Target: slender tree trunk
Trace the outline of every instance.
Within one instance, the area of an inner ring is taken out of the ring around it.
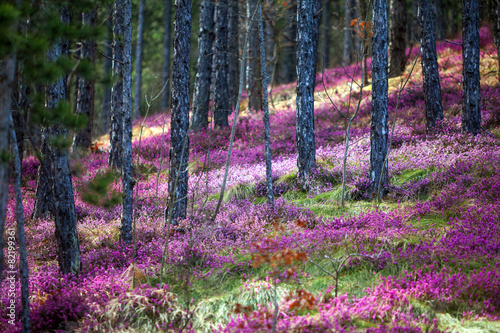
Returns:
[[[331,2],[327,0],[324,3],[324,9],[322,15],[322,27],[321,32],[322,38],[321,36],[322,42],[322,61],[320,62],[322,65],[322,70],[330,67],[330,32],[332,28],[331,18],[332,10]],[[345,2],[348,3],[348,1]]]
[[[15,56],[9,56],[2,60],[0,68],[0,282],[2,279],[2,275],[4,259],[4,255],[3,251],[4,245],[4,233],[6,212],[6,208],[8,199],[9,165],[9,152],[8,148],[9,142],[9,124],[12,90],[16,66],[16,60]]]
[[[274,24],[275,24],[277,4],[275,0],[266,0],[261,3],[264,5],[263,9],[264,28],[265,41],[266,59],[266,63],[268,69],[273,65],[274,61],[274,54],[276,46],[275,37]],[[268,84],[270,83],[271,75],[268,78]]]
[[[121,169],[122,163],[122,140],[123,140],[121,112],[123,107],[123,82],[124,76],[123,69],[124,57],[123,52],[124,24],[125,0],[116,0],[113,13],[113,75],[115,79],[112,89],[112,95],[110,133],[110,144],[108,162],[109,166],[112,166]]]
[[[272,178],[271,146],[270,137],[269,111],[268,102],[267,79],[266,54],[264,34],[262,14],[262,7],[259,3],[259,28],[260,46],[261,66],[263,102],[262,101],[263,106],[264,116],[263,118],[265,130],[265,148],[266,170],[267,196],[268,202],[270,206],[274,208],[274,196]]]
[[[239,9],[238,0],[229,0],[228,25],[228,82],[230,102],[230,110],[234,109],[237,101],[238,89],[236,82],[239,82],[239,44]]]
[[[373,37],[372,48],[373,52],[372,69],[372,99],[371,122],[370,149],[370,168],[371,194],[374,198],[379,192],[382,198],[385,194],[384,186],[388,183],[388,166],[386,162],[386,158],[388,150],[388,42],[387,19],[387,4],[386,0],[374,0],[373,5]],[[379,189],[380,185],[383,188]]]
[[[462,5],[462,21],[463,53],[463,103],[462,126],[462,131],[473,134],[478,134],[481,130],[480,77],[480,52],[479,41],[480,37],[479,32],[479,17],[478,0],[463,0]]]
[[[406,38],[407,34],[406,29],[407,20],[406,11],[406,5],[405,0],[391,0],[389,12],[391,16],[389,21],[390,25],[390,42],[389,46],[390,62],[390,70],[389,77],[397,77],[403,75],[406,65],[406,49],[407,45]]]
[[[169,199],[173,208],[172,215],[173,224],[177,224],[181,220],[186,218],[187,211],[188,178],[189,136],[188,138],[189,120],[189,98],[190,56],[191,16],[191,0],[176,0],[176,4],[174,38],[174,55],[173,64],[172,93],[171,136],[170,161],[169,186]]]
[[[297,18],[297,0],[292,0],[288,3],[286,25],[283,35],[283,44],[281,52],[282,56],[279,65],[279,81],[284,84],[292,82],[297,79],[296,73],[297,58],[296,58]]]
[[[51,184],[53,182],[52,175],[53,158],[49,150],[48,141],[49,134],[48,129],[42,128],[41,133],[41,137],[40,152],[42,157],[37,172],[37,180],[35,197],[35,201],[32,218],[44,218],[54,213],[54,199]]]
[[[420,30],[421,42],[421,58],[423,78],[423,83],[424,97],[426,108],[425,112],[426,116],[426,128],[428,130],[435,126],[436,122],[443,119],[443,115],[441,91],[437,58],[434,30],[434,22],[433,11],[429,0],[419,0],[418,18]]]
[[[73,143],[74,147],[80,147],[87,150],[92,144],[92,135],[94,112],[94,94],[95,96],[94,82],[85,80],[84,78],[80,78],[77,94],[77,104],[76,113],[86,115],[88,119],[86,127],[76,134]],[[84,59],[94,63],[95,59],[95,41],[86,41],[82,43],[81,58],[83,61]],[[83,25],[95,27],[97,20],[97,13],[95,10],[88,13],[83,13]]]
[[[361,33],[362,56],[358,57],[364,61],[363,68],[363,73],[364,85],[368,85],[369,80],[368,79],[368,73],[367,60],[369,51],[370,31],[368,24],[368,12],[366,6],[366,0],[357,0],[358,2],[359,13],[358,24],[358,28]],[[364,27],[361,27],[362,23],[364,23]],[[387,17],[387,15],[384,16]]]
[[[314,76],[314,80],[316,79],[316,75],[319,55],[319,42],[320,30],[322,11],[322,5],[321,0],[314,0],[314,24],[313,22],[314,26],[313,33],[314,31],[313,40],[313,56]]]
[[[132,0],[125,0],[122,12],[123,18],[124,37],[123,50],[123,101],[121,113],[123,138],[122,141],[122,173],[123,199],[121,217],[121,239],[126,242],[132,242],[133,197],[133,190],[135,183],[132,173]]]
[[[355,2],[351,0],[345,0],[344,30],[343,43],[343,60],[342,62],[343,66],[350,65],[353,61],[353,50],[355,47],[355,35],[351,26],[351,22],[355,19],[356,15],[354,5],[355,7]]]
[[[215,59],[215,64],[214,68],[215,72],[214,103],[215,127],[228,127],[229,104],[228,71],[227,57],[228,43],[228,27],[227,23],[228,17],[228,0],[218,0],[216,5],[215,28],[215,46],[216,50]]]
[[[248,59],[248,75],[247,79],[248,85],[248,105],[250,110],[258,111],[262,109],[262,83],[260,61],[259,36],[258,33],[258,21],[251,21],[248,51],[249,58]],[[259,0],[247,0],[247,17],[251,17],[257,8]]]
[[[24,213],[21,189],[21,160],[17,144],[17,137],[14,128],[15,128],[12,115],[9,115],[11,128],[11,145],[14,157],[14,181],[16,204],[17,236],[19,251],[20,277],[21,277],[21,301],[22,307],[21,312],[22,332],[26,333],[30,332],[30,320],[29,297],[29,270],[27,260],[27,254],[24,225]]]
[[[298,30],[297,37],[297,90],[296,107],[297,111],[296,120],[297,149],[298,153],[297,166],[298,164],[298,176],[304,183],[308,181],[309,174],[316,165],[315,146],[314,119],[314,97],[315,75],[314,56],[315,36],[315,25],[314,18],[315,0],[298,0],[297,13]]]
[[[440,39],[445,38],[446,25],[446,21],[444,18],[443,9],[443,5],[441,0],[433,0],[434,9],[435,17],[440,18],[435,21],[436,24],[435,31],[437,39]]]
[[[111,106],[111,86],[105,85],[103,89],[102,115],[102,128],[101,133],[110,133],[110,128]],[[108,77],[111,74],[112,66],[113,49],[111,45],[112,41],[113,27],[112,22],[112,18],[108,17],[106,22],[107,30],[107,37],[106,41],[105,52],[106,56],[104,60],[104,75]],[[112,7],[109,8],[112,10]]]
[[[138,17],[136,50],[135,55],[135,87],[134,108],[133,110],[135,119],[136,117],[137,119],[140,115],[142,96],[141,87],[142,89],[142,66],[143,46],[144,24],[144,20],[145,0],[139,0],[139,10]]]
[[[192,126],[193,130],[198,130],[208,127],[208,120],[211,80],[213,59],[212,52],[215,35],[214,32],[214,14],[215,6],[213,1],[209,0],[203,0],[201,4],[200,20],[200,24],[198,42],[198,52],[197,69],[193,101],[193,107]]]
[[[161,109],[166,110],[169,106],[170,93],[171,55],[171,0],[164,0],[164,23],[163,46],[163,51],[162,74],[162,86],[163,90],[161,104]]]

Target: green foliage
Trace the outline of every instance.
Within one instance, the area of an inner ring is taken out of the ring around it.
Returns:
[[[81,195],[83,201],[96,206],[100,206],[105,208],[109,208],[117,205],[121,203],[122,199],[121,195],[115,191],[109,191],[109,186],[120,177],[117,172],[108,170],[106,173],[98,175],[90,182],[87,185],[83,190]]]
[[[0,153],[0,164],[4,164],[8,163],[11,157],[7,150],[1,150]]]
[[[20,13],[18,9],[12,5],[7,3],[2,3],[0,6],[0,60],[11,54],[13,50],[12,47],[12,39],[11,35],[14,30],[15,25],[19,17]]]

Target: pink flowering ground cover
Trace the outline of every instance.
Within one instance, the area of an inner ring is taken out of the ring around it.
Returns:
[[[112,199],[122,190],[119,176],[107,169],[107,153],[97,153],[72,161],[78,227],[83,269],[79,276],[62,276],[58,271],[53,221],[49,219],[31,220],[38,161],[33,156],[23,160],[23,187],[30,280],[32,326],[34,332],[101,332],[105,331],[156,332],[198,331],[206,332],[302,332],[500,332],[500,108],[500,89],[496,76],[496,50],[486,29],[481,29],[482,113],[484,132],[474,138],[461,133],[461,51],[455,44],[438,44],[445,119],[433,133],[425,133],[424,107],[420,65],[405,74],[410,84],[400,93],[391,89],[389,104],[391,127],[397,113],[395,129],[391,136],[389,197],[380,204],[366,197],[369,148],[370,90],[363,92],[360,111],[353,125],[347,162],[346,207],[340,207],[345,123],[327,99],[318,97],[315,111],[318,166],[309,189],[299,186],[296,178],[295,109],[281,103],[293,97],[294,84],[272,89],[277,102],[271,113],[271,127],[275,204],[274,210],[266,204],[263,126],[261,113],[245,113],[239,118],[224,203],[216,219],[211,222],[222,180],[231,129],[191,133],[188,217],[179,228],[166,227],[163,218],[167,191],[169,143],[168,116],[157,114],[135,123],[154,134],[136,137],[133,144],[137,183],[134,196],[135,243],[129,246],[119,240],[120,208]],[[352,112],[360,93],[345,94],[347,83],[360,78],[357,64],[350,67],[330,69],[318,74],[316,92],[327,88],[342,111]],[[88,201],[89,183],[106,175],[110,175],[108,194],[97,203]],[[6,280],[0,286],[0,332],[19,332],[21,327],[8,325]],[[14,200],[8,202],[7,228],[14,227]],[[410,56],[415,58],[418,50],[412,49]],[[151,130],[165,126],[165,132]],[[19,318],[20,303],[15,304]]]

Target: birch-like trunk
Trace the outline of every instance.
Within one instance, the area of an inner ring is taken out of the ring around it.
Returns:
[[[228,39],[228,0],[218,0],[215,9],[216,13],[215,14],[215,63],[214,67],[215,75],[214,98],[214,119],[215,127],[224,127],[228,126],[228,118],[230,109],[228,81],[228,65],[227,61]]]
[[[192,130],[198,130],[208,127],[208,119],[210,96],[211,79],[213,60],[212,50],[215,36],[214,31],[214,11],[215,9],[214,2],[210,0],[203,0],[201,4],[200,20],[200,24],[198,42],[198,50],[197,71],[196,76],[193,103]]]
[[[189,120],[189,97],[190,59],[191,14],[191,1],[187,0],[176,0],[176,4],[174,38],[174,51],[172,81],[172,102],[171,125],[170,171],[169,174],[169,200],[173,208],[171,215],[173,223],[176,224],[181,220],[186,218],[187,210],[188,178],[189,136],[188,138]]]
[[[132,0],[125,0],[122,12],[123,16],[124,37],[123,42],[123,58],[124,62],[123,69],[123,101],[121,113],[123,138],[122,141],[122,175],[123,199],[121,217],[121,239],[126,242],[130,242],[132,239],[133,200],[133,190],[135,183],[132,172]]]
[[[171,0],[164,0],[164,22],[163,45],[163,50],[162,73],[162,90],[163,88],[161,103],[161,109],[165,110],[169,107],[170,93],[171,93],[170,88],[171,61],[171,20],[171,6],[172,8]]]
[[[88,81],[83,78],[79,78],[79,83],[77,93],[77,104],[76,113],[86,115],[88,119],[87,125],[75,135],[73,146],[76,147],[80,147],[84,149],[90,148],[92,144],[92,134],[94,115],[94,102],[95,90],[93,81]],[[82,42],[81,55],[81,59],[90,61],[91,63],[95,63],[95,42],[91,40]],[[83,25],[94,27],[97,21],[97,11],[92,11],[83,14]]]
[[[423,80],[424,99],[426,108],[425,112],[426,118],[426,128],[428,130],[435,126],[436,122],[443,119],[443,114],[441,92],[435,40],[434,21],[433,11],[429,0],[419,0],[418,14],[418,18],[420,30],[421,42],[421,57]]]
[[[298,155],[297,162],[299,178],[306,182],[311,171],[316,166],[315,145],[314,120],[314,93],[315,79],[314,46],[317,45],[314,41],[315,33],[314,11],[315,7],[315,0],[299,0],[297,8],[297,20],[298,24],[297,39],[297,75],[296,124],[297,146]]]
[[[479,15],[478,0],[463,0],[462,5],[462,26],[463,48],[463,101],[462,124],[462,131],[476,135],[481,131],[480,76],[480,51],[479,42],[480,38],[479,31]]]
[[[145,0],[140,0],[139,3],[138,21],[137,28],[137,36],[135,58],[135,84],[134,105],[133,109],[134,117],[138,118],[140,115],[142,96],[142,66],[143,46],[144,24],[144,20]]]
[[[370,146],[370,168],[371,196],[375,197],[379,192],[382,198],[385,194],[384,186],[388,183],[388,166],[386,162],[386,158],[388,150],[388,40],[387,17],[387,0],[374,0],[373,5],[373,33],[372,50],[373,54],[372,67],[372,96],[371,119]]]

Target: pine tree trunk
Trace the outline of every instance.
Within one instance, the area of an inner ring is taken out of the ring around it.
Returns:
[[[52,169],[53,163],[51,154],[49,150],[48,141],[49,134],[47,129],[42,128],[40,151],[42,157],[37,172],[37,178],[35,200],[32,218],[44,218],[54,213],[54,200],[51,186],[51,182],[53,182],[52,176],[53,172]]]
[[[187,0],[176,0],[176,4],[174,38],[174,48],[172,90],[171,138],[170,159],[169,188],[169,200],[173,208],[171,215],[173,223],[177,224],[180,220],[185,219],[187,214],[188,174],[187,170],[189,153],[189,139],[188,135],[189,123],[189,89],[190,67],[190,47],[191,25],[191,1]]]
[[[321,32],[322,38],[321,36],[322,44],[322,61],[320,62],[322,67],[321,70],[326,69],[330,67],[330,31],[332,27],[331,18],[332,9],[331,6],[331,2],[327,0],[324,3],[324,7],[322,15],[322,27]]]
[[[308,179],[310,173],[316,165],[315,148],[314,117],[314,88],[315,82],[314,49],[315,41],[314,43],[315,31],[315,23],[313,18],[314,14],[315,4],[315,0],[298,0],[297,13],[298,30],[297,35],[297,69],[296,128],[298,157],[297,161],[299,178],[305,183]]]
[[[214,11],[215,9],[214,2],[210,0],[203,0],[201,4],[199,36],[198,39],[198,51],[197,70],[195,82],[195,86],[193,100],[193,109],[192,126],[193,130],[198,130],[208,127],[208,119],[210,95],[211,80],[213,59],[212,52],[215,35],[214,32]]]
[[[262,84],[263,102],[262,101],[263,106],[264,116],[263,118],[265,130],[265,150],[266,172],[267,196],[268,204],[274,208],[274,196],[272,178],[271,144],[270,134],[269,113],[267,83],[266,51],[265,44],[262,13],[262,6],[259,4],[259,29],[261,65]]]
[[[436,26],[435,31],[437,39],[440,39],[445,38],[446,24],[446,20],[444,19],[443,10],[443,5],[441,0],[433,0],[434,9],[435,17],[440,19],[435,20]]]
[[[345,0],[344,30],[343,43],[343,56],[342,65],[346,66],[350,65],[353,61],[353,49],[355,49],[355,35],[352,30],[351,23],[356,17],[355,10],[355,1],[351,0]]]
[[[170,89],[171,60],[171,6],[171,0],[164,0],[164,23],[163,46],[163,51],[162,74],[162,85],[163,93],[162,91],[161,109],[166,110],[169,106],[169,101],[171,92]]]
[[[284,30],[279,67],[279,82],[283,84],[289,83],[294,81],[297,79],[296,72],[297,58],[296,58],[297,18],[297,0],[291,0],[288,4],[286,20],[286,26]]]
[[[228,0],[218,0],[215,9],[215,47],[216,51],[215,56],[215,64],[214,68],[215,72],[214,103],[214,119],[215,127],[224,127],[228,126],[229,106],[228,69],[227,59],[228,41],[228,27],[227,23],[228,19]]]
[[[362,54],[359,58],[364,60],[363,67],[363,81],[364,79],[363,85],[369,85],[368,72],[367,59],[369,55],[370,30],[368,24],[368,14],[366,6],[365,0],[357,0],[358,2],[359,13],[358,24],[358,28],[362,35],[360,43],[361,43]],[[364,23],[364,28],[361,27],[361,23]]]
[[[122,141],[122,175],[123,199],[121,217],[121,239],[125,242],[132,242],[132,236],[133,202],[133,190],[135,182],[132,173],[132,0],[125,0],[122,12],[123,16],[123,29],[124,36],[123,41],[123,59],[124,63],[123,68],[123,101],[121,113],[123,138]]]
[[[76,113],[86,115],[88,119],[86,127],[76,134],[74,140],[73,147],[80,147],[84,149],[90,148],[92,144],[92,135],[94,112],[94,97],[95,95],[94,82],[85,80],[84,78],[80,78],[77,94],[77,104]],[[82,43],[81,55],[81,59],[91,61],[93,64],[95,60],[95,41],[86,41]],[[91,11],[91,12],[83,14],[83,22],[84,26],[95,26],[97,21],[97,11]]]
[[[372,69],[372,98],[371,121],[370,148],[370,180],[372,185],[371,190],[371,196],[374,197],[379,193],[382,198],[385,194],[384,186],[388,184],[388,166],[386,160],[388,149],[388,40],[387,17],[387,2],[384,0],[375,0],[373,3],[373,35],[372,48],[373,52]]]
[[[124,76],[123,67],[124,57],[123,53],[124,23],[124,16],[125,0],[116,0],[113,13],[113,62],[112,66],[113,70],[113,75],[115,79],[112,89],[111,120],[110,125],[110,144],[108,160],[108,164],[121,170],[122,162],[122,145],[123,135],[122,131],[123,123],[121,117],[121,113],[123,106],[123,80]]]
[[[4,255],[3,251],[4,245],[4,233],[7,203],[8,199],[9,167],[9,124],[12,90],[16,66],[16,58],[13,56],[9,56],[2,60],[0,68],[0,282],[2,279],[2,275],[4,259]]]
[[[111,106],[111,86],[106,85],[103,89],[102,115],[101,117],[102,121],[102,125],[101,134],[110,133],[110,128]],[[113,49],[111,45],[112,43],[112,39],[113,29],[112,20],[109,16],[106,21],[107,33],[105,52],[106,56],[104,60],[104,74],[107,78],[111,74],[112,66]],[[112,7],[109,8],[112,10]]]
[[[473,134],[478,134],[481,130],[480,75],[480,70],[479,23],[478,0],[463,0],[462,5],[462,26],[463,48],[463,102],[462,125],[462,131]]]
[[[403,75],[406,65],[406,49],[407,45],[406,38],[407,34],[406,27],[407,21],[405,0],[391,0],[389,12],[391,16],[389,21],[390,25],[389,51],[390,59],[390,67],[389,77],[397,77]]]
[[[142,91],[141,93],[142,83],[142,66],[143,46],[144,24],[144,20],[145,0],[139,0],[139,8],[137,30],[137,37],[135,57],[135,85],[134,106],[133,111],[135,119],[140,116],[141,109]]]
[[[238,94],[238,85],[235,83],[239,82],[239,16],[239,6],[237,0],[229,0],[228,25],[228,82],[230,102],[230,112],[234,109],[236,105]]]
[[[434,30],[434,22],[433,11],[429,0],[419,0],[418,17],[421,40],[421,58],[423,78],[423,83],[424,97],[426,108],[426,128],[428,130],[435,126],[436,122],[443,119],[443,115],[441,91],[437,58]]]
[[[313,17],[314,23],[313,22],[314,26],[313,33],[314,31],[313,40],[313,56],[314,76],[314,80],[316,79],[316,75],[318,63],[319,53],[319,42],[320,30],[322,11],[322,5],[321,0],[314,0],[314,7],[313,11],[314,15]]]
[[[17,242],[19,247],[19,260],[21,283],[21,302],[22,306],[21,311],[22,333],[30,332],[30,319],[29,296],[29,276],[26,243],[24,225],[24,213],[21,189],[21,159],[17,144],[17,137],[14,128],[15,128],[12,115],[9,115],[11,128],[10,132],[11,138],[11,145],[14,157],[14,183],[16,203],[17,238]],[[1,275],[1,266],[0,268],[0,277]]]
[[[256,111],[262,110],[262,83],[260,63],[259,34],[259,26],[257,20],[250,21],[250,34],[248,37],[248,78],[247,76],[248,84],[248,109]],[[257,8],[258,0],[248,0],[247,5],[247,17],[251,18]]]

